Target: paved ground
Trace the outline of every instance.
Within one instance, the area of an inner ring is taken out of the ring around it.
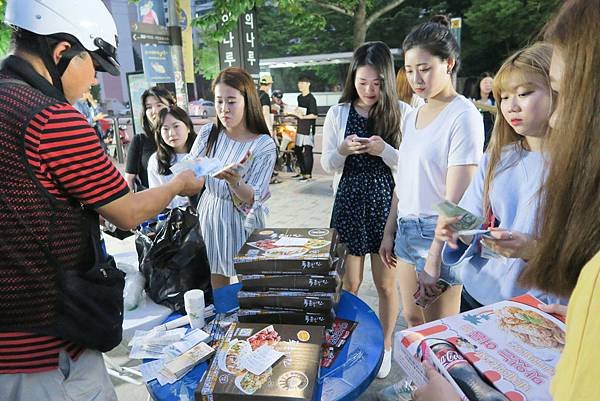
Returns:
[[[333,200],[331,187],[332,177],[323,174],[317,167],[319,162],[317,157],[315,165],[315,179],[308,182],[299,182],[291,179],[288,174],[280,174],[283,183],[271,186],[272,197],[268,203],[270,214],[267,220],[268,227],[328,227]],[[148,399],[148,394],[144,387],[131,384],[115,379],[113,381],[120,401],[144,401]],[[383,388],[401,379],[402,373],[394,361],[391,374],[384,380],[376,379],[365,393],[357,400],[362,401],[373,401],[378,400],[377,393]],[[370,273],[369,261],[367,261],[365,280],[358,295],[368,303],[373,310],[377,311],[378,298]],[[122,241],[108,238],[107,243],[108,250],[116,253],[135,249],[132,238]],[[108,355],[121,363],[127,362],[128,366],[137,365],[139,361],[128,361],[124,347],[119,347]],[[397,330],[403,329],[407,326],[400,316],[397,326]]]

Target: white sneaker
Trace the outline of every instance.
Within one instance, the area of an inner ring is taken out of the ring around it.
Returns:
[[[384,354],[381,366],[377,375],[377,379],[378,378],[382,379],[387,377],[390,372],[391,368],[391,362],[392,350],[390,349],[388,350],[384,350]]]

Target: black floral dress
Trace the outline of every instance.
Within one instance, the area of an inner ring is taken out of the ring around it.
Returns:
[[[370,253],[378,253],[383,236],[384,229],[390,210],[392,197],[395,184],[391,170],[380,157],[367,154],[349,155],[346,160],[334,203],[331,221],[331,227],[336,228],[340,236],[341,241],[346,244],[351,255],[361,256]],[[346,127],[345,137],[355,134],[360,137],[370,137],[367,128],[367,118],[361,116],[351,106]]]

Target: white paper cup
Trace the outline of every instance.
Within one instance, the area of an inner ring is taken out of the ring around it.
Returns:
[[[204,317],[204,310],[205,306],[204,299],[204,292],[199,289],[188,290],[184,295],[184,302],[185,310],[189,318],[192,329],[199,329],[203,328],[205,324]]]

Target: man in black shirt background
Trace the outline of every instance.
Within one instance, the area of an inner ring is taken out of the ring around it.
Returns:
[[[303,115],[298,114],[294,115],[298,118],[298,123],[296,139],[294,151],[295,151],[300,169],[300,174],[293,176],[301,181],[306,181],[311,180],[314,161],[313,156],[315,125],[316,120],[318,116],[317,105],[315,97],[310,92],[310,80],[306,77],[300,77],[298,81],[298,88],[300,92],[297,98],[298,106],[306,109],[306,113]]]

